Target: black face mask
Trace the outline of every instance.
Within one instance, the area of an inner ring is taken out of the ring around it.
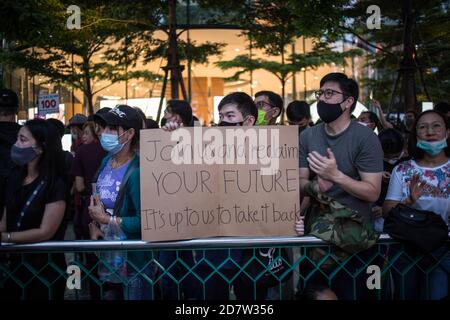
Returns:
[[[219,126],[243,126],[243,121],[241,122],[232,123],[232,122],[221,121],[218,125]]]
[[[322,121],[326,123],[329,123],[334,121],[342,115],[343,111],[340,105],[343,101],[340,103],[330,104],[323,101],[318,101],[317,106],[317,108],[318,114]]]

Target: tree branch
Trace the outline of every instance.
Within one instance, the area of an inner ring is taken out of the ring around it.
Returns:
[[[129,23],[132,24],[138,24],[146,26],[155,27],[156,27],[155,25],[146,23],[141,21],[133,20],[123,20],[108,18],[102,18],[104,19],[99,19],[91,23],[81,27],[81,29],[84,29],[99,23],[108,21],[111,22],[115,22],[127,24]]]
[[[341,27],[343,26],[339,27],[352,34],[362,41],[363,42],[371,47],[372,47],[388,54],[389,55],[396,57],[397,57],[396,55],[390,52],[383,48],[373,44],[363,38],[354,31],[351,29],[347,27]]]
[[[93,92],[92,91],[92,95],[94,95],[103,90],[109,87],[118,82],[121,82],[119,81],[121,80],[112,82],[106,86],[104,86],[104,87]]]

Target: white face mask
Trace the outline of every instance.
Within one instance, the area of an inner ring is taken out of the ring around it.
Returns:
[[[385,159],[383,160],[392,165],[393,165],[400,159]]]
[[[369,125],[367,123],[358,121],[358,123],[362,125],[367,127]]]
[[[389,164],[394,165],[396,163],[403,157],[404,151],[402,151],[400,155],[398,157],[391,159],[384,158],[384,161],[388,162]]]

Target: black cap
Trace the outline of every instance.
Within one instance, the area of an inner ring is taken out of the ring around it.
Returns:
[[[102,107],[104,108],[100,108],[95,114],[101,114],[109,112],[111,109],[110,107]]]
[[[127,105],[118,105],[107,112],[98,112],[94,115],[94,119],[99,118],[103,120],[107,124],[105,125],[119,126],[125,129],[133,128],[137,131],[142,130],[142,119],[137,111],[133,108]]]
[[[90,115],[88,118],[88,121],[95,121],[93,122],[100,124],[103,128],[106,124],[105,121],[98,115],[103,114],[108,112],[112,109],[108,107],[102,107],[104,108],[100,108],[94,115]]]
[[[0,92],[0,108],[5,108],[18,109],[19,105],[18,98],[17,94],[13,91],[8,89],[1,89]]]

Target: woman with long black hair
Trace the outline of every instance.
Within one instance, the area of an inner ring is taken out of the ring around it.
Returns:
[[[6,207],[0,222],[1,242],[21,244],[63,239],[65,230],[64,216],[66,205],[67,193],[64,155],[62,150],[60,137],[53,125],[43,119],[34,119],[26,122],[19,132],[16,143],[11,148],[11,159],[17,166],[17,170],[13,172],[6,188]],[[6,298],[43,299],[62,299],[64,294],[65,278],[60,275],[66,271],[64,254],[29,253],[24,255],[22,260],[20,254],[12,254],[8,262],[10,270],[14,270],[14,277],[6,282],[2,298]],[[18,281],[26,283],[23,289]]]

